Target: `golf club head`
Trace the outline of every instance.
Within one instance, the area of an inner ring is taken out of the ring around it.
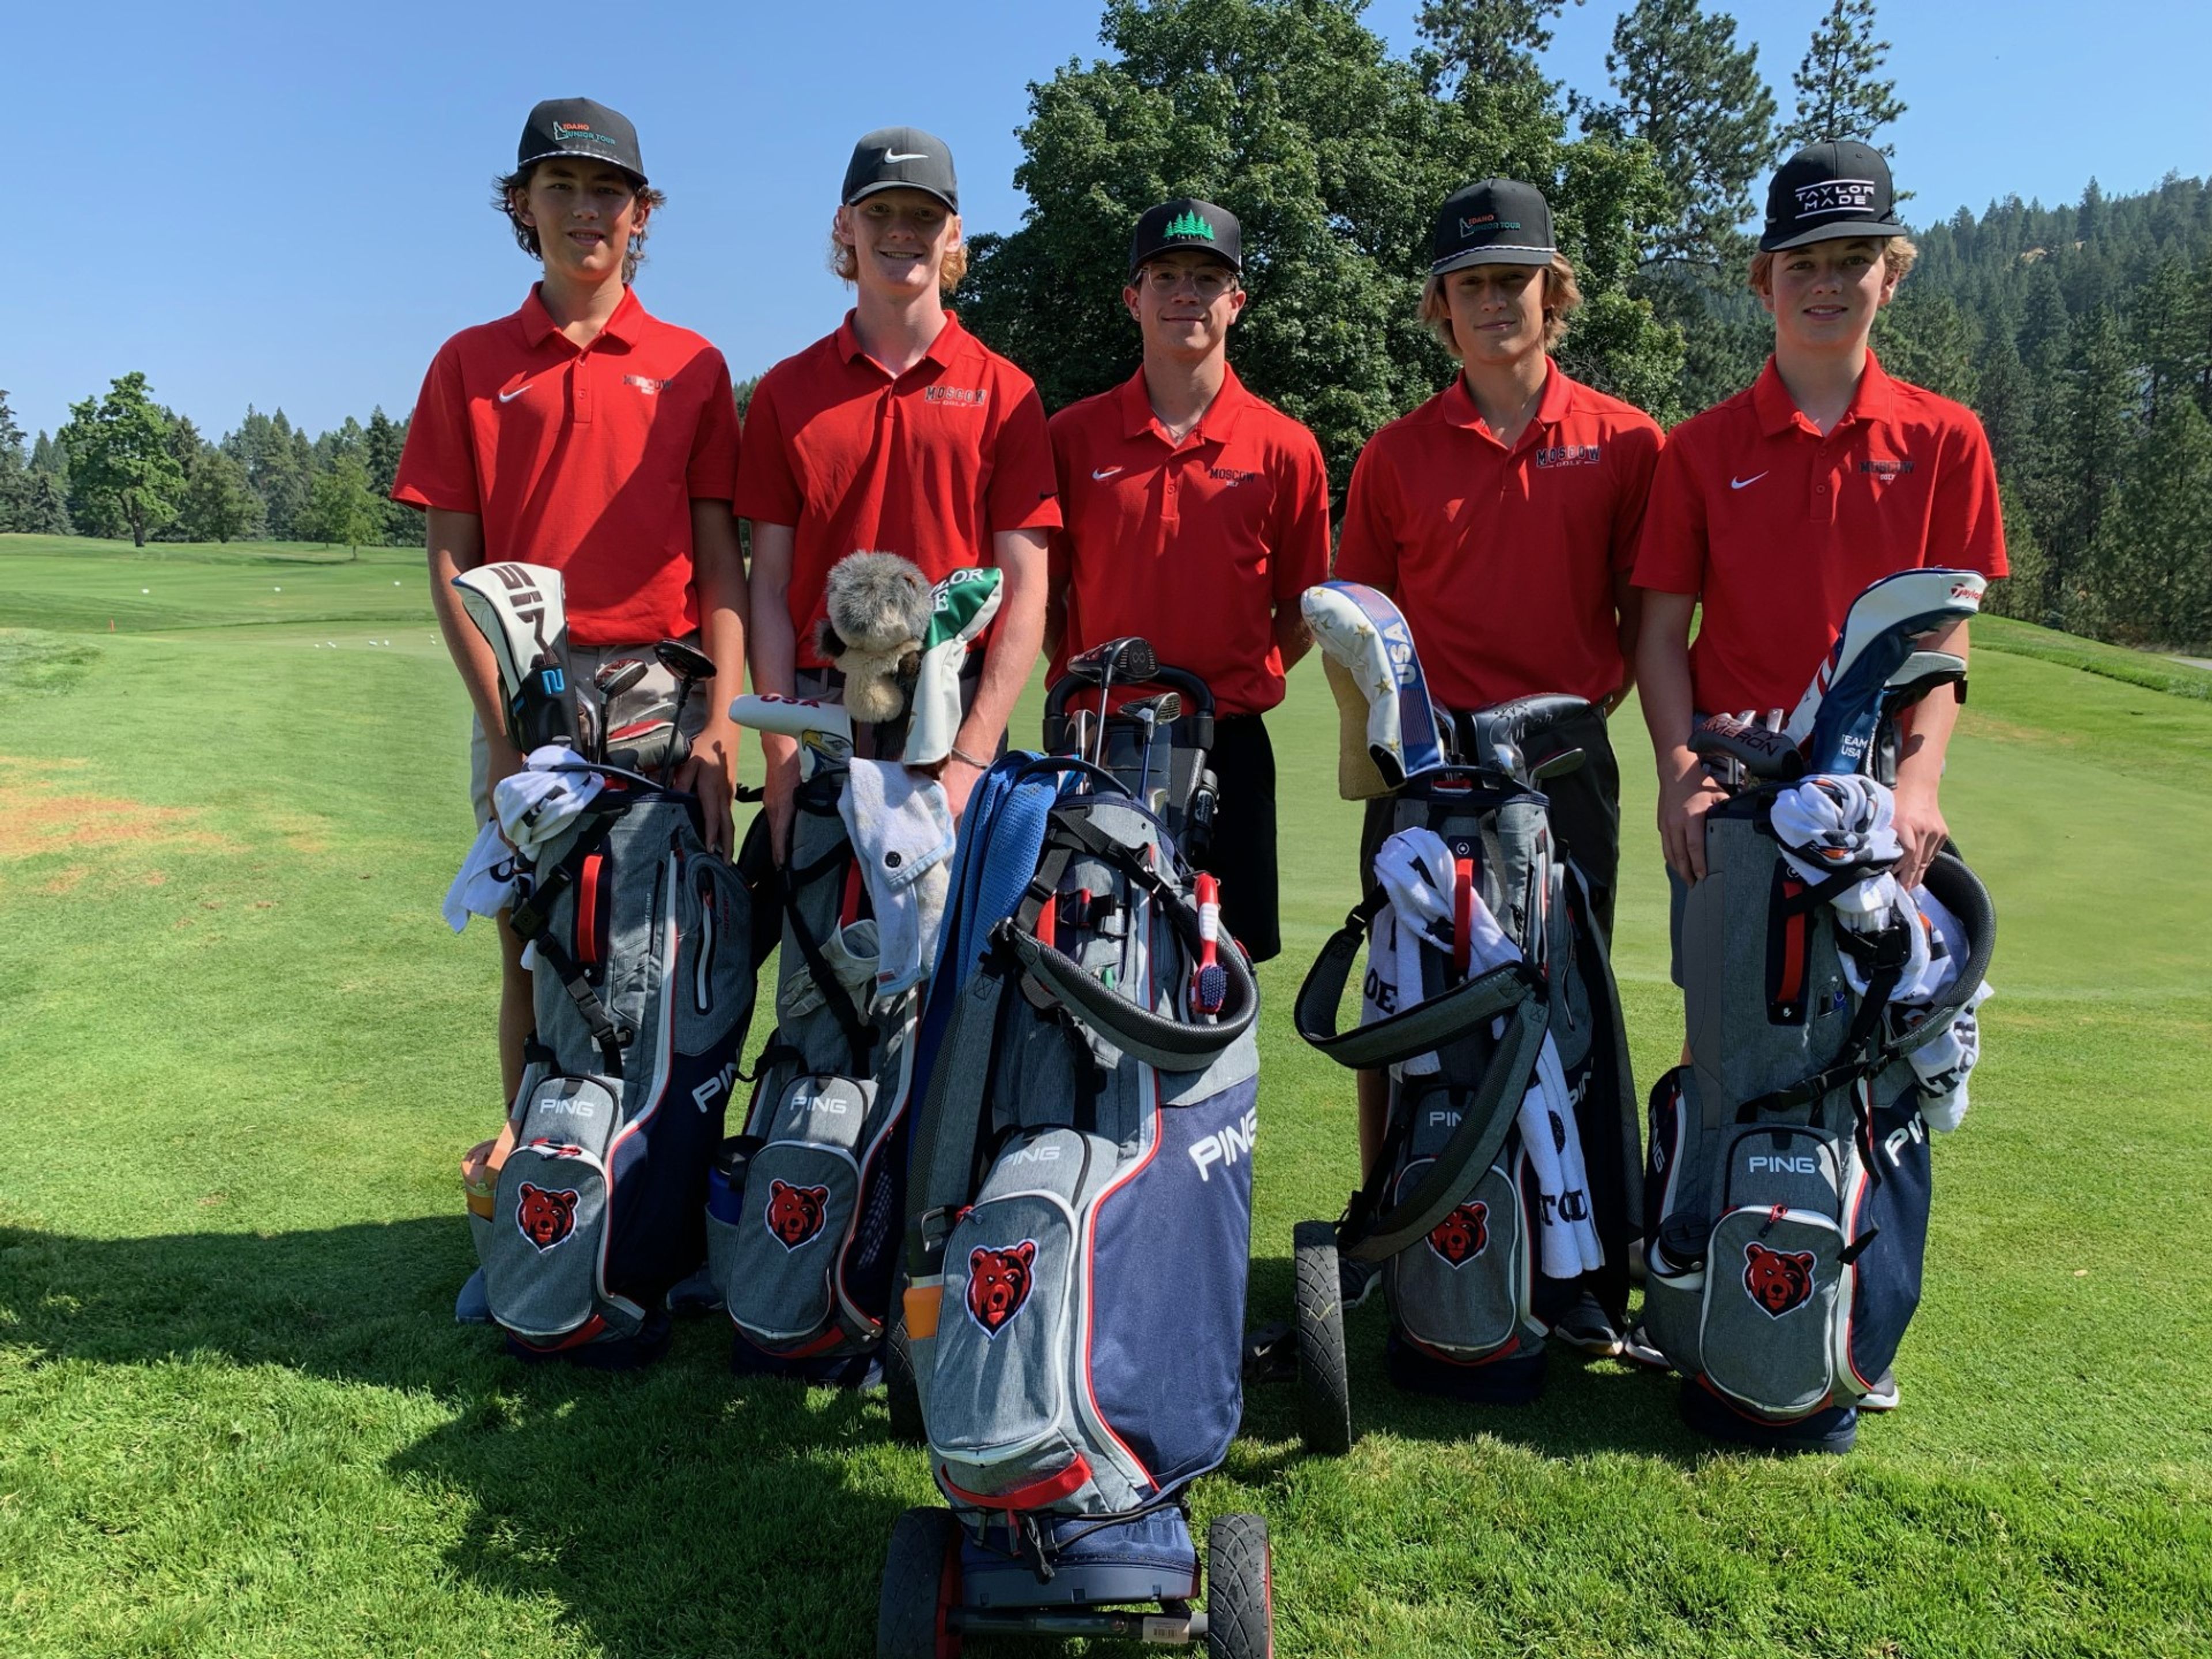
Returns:
[[[1977,571],[1930,567],[1897,573],[1871,584],[1855,599],[1826,658],[1783,726],[1784,733],[1802,750],[1812,772],[1856,772],[1865,761],[1880,717],[1885,689],[1892,675],[1913,654],[1915,639],[1977,614],[1987,580]]]
[[[1884,687],[1882,716],[1887,720],[1918,702],[1943,684],[1958,684],[1963,688],[1967,677],[1966,659],[1951,653],[1916,651],[1892,674]]]
[[[575,701],[568,681],[568,639],[562,578],[557,569],[504,562],[463,572],[453,579],[467,615],[492,648],[500,677],[510,738],[525,754],[548,743],[574,744],[576,733]]]
[[[653,647],[656,659],[665,670],[680,681],[695,681],[714,678],[717,671],[714,659],[696,647],[676,639],[662,639]]]
[[[661,775],[689,757],[689,744],[669,719],[662,716],[629,722],[607,732],[602,757],[607,763],[649,776]]]
[[[1133,684],[1146,681],[1158,671],[1158,658],[1151,643],[1141,636],[1129,635],[1109,641],[1084,652],[1068,661],[1066,674],[1086,684],[1097,684],[1109,678]]]
[[[1179,719],[1182,713],[1182,698],[1177,691],[1169,690],[1146,698],[1134,700],[1121,706],[1116,714],[1152,725],[1165,725]]]
[[[1759,780],[1793,781],[1804,774],[1804,757],[1783,733],[1725,715],[1706,718],[1692,734],[1689,745],[1693,754],[1711,765],[1729,765]]]
[[[623,658],[604,663],[593,676],[593,686],[603,700],[609,700],[624,694],[635,688],[648,671],[649,665],[641,659]]]

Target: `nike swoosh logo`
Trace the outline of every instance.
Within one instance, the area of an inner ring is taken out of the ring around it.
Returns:
[[[528,390],[532,383],[526,383],[511,392],[503,392],[498,394],[499,401],[503,404],[510,402]]]
[[[884,154],[883,159],[885,163],[895,163],[928,159],[927,153],[896,153],[887,150]]]
[[[1091,475],[1094,480],[1103,480],[1121,472],[1125,468],[1118,466],[1093,471]]]
[[[1741,489],[1767,476],[1767,471],[1764,471],[1747,478],[1740,478],[1731,477],[1730,484],[1731,489]]]

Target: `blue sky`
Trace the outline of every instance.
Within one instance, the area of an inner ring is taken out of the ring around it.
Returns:
[[[517,305],[534,270],[485,205],[489,180],[510,161],[523,115],[539,96],[585,93],[632,115],[655,182],[670,192],[640,292],[655,311],[714,338],[742,377],[828,331],[846,303],[820,256],[849,144],[872,125],[911,122],[939,133],[956,149],[969,232],[1013,228],[1024,204],[1011,181],[1030,82],[1097,48],[1095,0],[954,5],[626,3],[586,27],[586,8],[386,2],[369,7],[210,3],[24,6],[7,28],[19,166],[17,295],[31,302],[0,355],[0,380],[27,429],[57,427],[72,402],[132,368],[212,435],[235,424],[250,400],[317,430],[380,404],[395,413],[410,405],[428,358],[447,333]],[[2212,52],[2212,5],[2086,6],[2039,0],[1886,0],[1882,21],[1907,114],[1894,131],[1899,175],[1921,221],[2008,193],[2071,201],[2093,173],[2113,193],[2212,168],[2212,115],[2202,80]],[[1737,0],[1734,8],[1782,102],[1823,0]],[[1550,69],[1571,85],[1595,92],[1618,0],[1592,0],[1561,19]],[[1376,0],[1367,19],[1401,51],[1411,44],[1417,0]]]

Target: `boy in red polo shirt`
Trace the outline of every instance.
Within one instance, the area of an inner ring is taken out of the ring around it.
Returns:
[[[1705,874],[1704,817],[1720,791],[1686,745],[1697,715],[1791,708],[1823,659],[1853,599],[1875,579],[1928,564],[1972,568],[1995,579],[2007,573],[1995,464],[1978,419],[1962,405],[1887,376],[1868,346],[1874,319],[1912,264],[1916,252],[1896,220],[1887,161],[1868,145],[1846,141],[1813,145],[1794,155],[1774,177],[1750,283],[1775,320],[1775,351],[1753,386],[1674,429],[1655,484],[1634,580],[1647,593],[1638,668],[1660,777],[1659,824],[1668,867],[1678,887]],[[1897,878],[1915,884],[1947,837],[1937,790],[1958,701],[1940,690],[1911,711],[1895,786],[1896,831],[1905,850]],[[1968,626],[1961,621],[1927,645],[1965,656]],[[1703,602],[1696,645],[1689,642],[1691,618]]]
[[[752,525],[752,681],[758,693],[836,695],[832,667],[813,648],[830,567],[854,551],[885,551],[909,559],[933,582],[957,568],[994,564],[1004,573],[1001,606],[941,781],[957,818],[981,770],[991,763],[1042,639],[1047,532],[1060,524],[1043,410],[1030,379],[966,331],[942,300],[965,271],[953,161],[943,140],[901,126],[866,134],[854,148],[832,230],[834,268],[856,289],[856,305],[835,332],[768,371],[750,401],[735,507]],[[792,739],[763,734],[771,841],[779,859],[787,845],[798,765]]]
[[[544,272],[516,313],[453,336],[433,359],[414,412],[392,498],[425,510],[431,595],[444,636],[476,709],[471,787],[479,823],[489,820],[491,787],[523,765],[504,728],[496,668],[489,647],[463,612],[452,578],[484,562],[514,561],[557,568],[563,574],[574,681],[586,694],[599,661],[631,654],[653,664],[653,641],[696,635],[720,671],[712,687],[689,703],[702,716],[678,785],[699,793],[710,847],[729,852],[736,734],[724,711],[741,684],[748,595],[731,505],[739,436],[729,376],[720,354],[701,337],[649,316],[629,288],[653,212],[664,198],[648,185],[631,123],[589,99],[541,101],[532,111],[496,203]],[[503,916],[500,1053],[507,1097],[519,1088],[523,1042],[532,1028],[532,981]],[[615,718],[631,720],[673,698],[673,683],[657,665]]]
[[[1571,380],[1548,357],[1581,298],[1571,265],[1555,248],[1547,202],[1533,185],[1492,179],[1456,191],[1439,210],[1421,314],[1463,366],[1447,389],[1374,435],[1352,477],[1334,574],[1388,592],[1411,624],[1431,696],[1453,711],[1470,711],[1524,695],[1564,692],[1589,700],[1595,710],[1565,740],[1586,751],[1585,764],[1548,785],[1553,833],[1589,888],[1594,917],[1610,936],[1619,857],[1619,776],[1604,719],[1628,692],[1638,618],[1628,575],[1662,441],[1657,425],[1638,409]],[[1362,1170],[1376,1156],[1387,1113],[1387,1078],[1378,1072],[1359,1078]],[[1577,1346],[1615,1352],[1620,1335],[1594,1302],[1555,1329]],[[1360,854],[1363,890],[1390,820],[1389,802],[1371,803]],[[1371,1273],[1346,1288],[1356,1298],[1372,1288]]]
[[[1164,661],[1199,675],[1213,692],[1218,714],[1212,760],[1222,799],[1206,866],[1220,878],[1224,922],[1257,962],[1279,954],[1274,760],[1261,715],[1283,700],[1285,672],[1311,645],[1299,613],[1299,594],[1327,576],[1329,538],[1326,476],[1319,446],[1309,429],[1245,390],[1225,360],[1227,335],[1249,296],[1240,289],[1241,232],[1236,217],[1212,203],[1182,198],[1152,208],[1138,221],[1123,301],[1143,336],[1143,366],[1127,383],[1063,410],[1049,424],[1065,526],[1052,537],[1046,645],[1054,676],[1081,650],[1124,635],[1144,635]]]

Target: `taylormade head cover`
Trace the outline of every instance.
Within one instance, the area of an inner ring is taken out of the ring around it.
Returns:
[[[1302,615],[1322,652],[1343,721],[1340,757],[1340,793],[1346,799],[1364,799],[1388,793],[1412,777],[1446,764],[1438,733],[1438,714],[1430,698],[1409,624],[1388,597],[1365,585],[1334,581],[1308,588],[1301,600]]]
[[[1784,726],[1784,735],[1803,752],[1810,772],[1849,772],[1862,769],[1877,725],[1883,691],[1893,673],[1912,654],[1914,638],[1977,614],[1987,580],[1973,570],[1932,568],[1899,572],[1869,585],[1855,600],[1824,661]]]
[[[934,586],[934,608],[921,643],[921,656],[902,758],[910,765],[929,765],[943,759],[951,752],[963,714],[959,685],[961,671],[974,641],[994,618],[1002,598],[1002,573],[995,568],[981,567],[954,570]]]

